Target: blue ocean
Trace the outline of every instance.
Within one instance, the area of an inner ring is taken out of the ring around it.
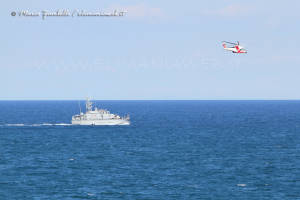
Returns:
[[[23,200],[58,199],[68,200],[85,199],[158,199],[162,200],[185,199],[279,199],[300,199],[300,101],[94,101],[97,106],[121,115],[129,114],[131,118],[131,126],[70,126],[71,116],[79,113],[78,101],[0,101],[0,200],[19,199]]]

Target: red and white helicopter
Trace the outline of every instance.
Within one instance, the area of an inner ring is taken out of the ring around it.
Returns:
[[[243,47],[239,45],[239,41],[236,42],[238,43],[226,42],[228,41],[223,41],[223,45],[222,43],[224,49],[232,52],[233,53],[247,53],[247,50]],[[227,44],[230,44],[235,46],[227,47]]]

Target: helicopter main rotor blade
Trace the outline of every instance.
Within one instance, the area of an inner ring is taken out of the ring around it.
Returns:
[[[226,41],[221,41],[229,44],[237,45],[237,43],[228,42]]]

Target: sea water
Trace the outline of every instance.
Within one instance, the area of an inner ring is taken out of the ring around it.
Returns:
[[[121,115],[130,114],[131,126],[74,126],[70,124],[71,116],[79,113],[78,101],[0,101],[0,199],[149,199],[287,199],[300,199],[300,101],[95,101],[97,106]]]

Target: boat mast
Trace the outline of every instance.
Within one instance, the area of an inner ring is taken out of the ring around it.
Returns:
[[[88,97],[86,100],[86,112],[91,111],[92,111],[92,101],[91,103]]]
[[[81,107],[80,100],[78,102],[80,111],[80,115],[82,112],[81,111]]]

